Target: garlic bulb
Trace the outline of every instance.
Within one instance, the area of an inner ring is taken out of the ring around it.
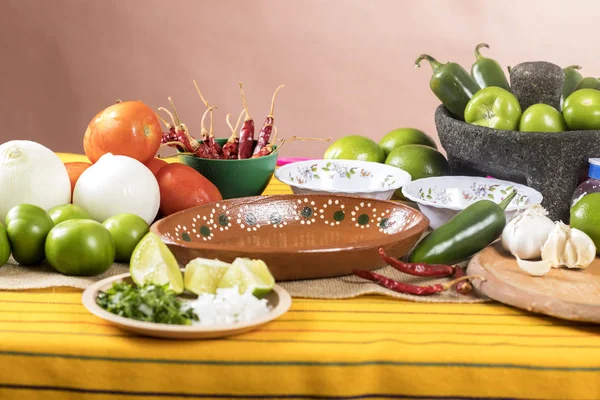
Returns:
[[[578,229],[572,228],[559,221],[555,225],[542,249],[541,254],[542,260],[550,262],[553,267],[557,267],[564,266],[568,268],[586,268],[592,263],[596,256],[596,246],[590,237],[586,234]]]
[[[505,250],[509,251],[513,255],[521,259],[533,259],[540,258],[542,248],[554,226],[554,222],[547,216],[547,211],[540,205],[533,205],[524,211],[515,216],[505,227],[502,233],[502,244]]]

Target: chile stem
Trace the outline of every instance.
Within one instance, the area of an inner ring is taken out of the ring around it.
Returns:
[[[324,141],[328,142],[331,141],[332,138],[331,137],[325,138],[320,138],[304,137],[292,136],[287,140],[292,141]]]
[[[172,125],[168,123],[165,119],[160,116],[161,115],[156,114],[157,118],[169,129],[173,126]]]
[[[432,68],[434,73],[437,73],[439,69],[441,69],[444,65],[429,55],[425,54],[422,54],[416,59],[415,64],[415,68],[419,68],[420,67],[420,63],[423,59],[424,60],[428,61]]]
[[[582,69],[582,66],[578,65],[571,65],[565,68],[566,69],[573,69],[578,70]]]
[[[206,101],[199,88],[196,82],[196,80],[193,80],[193,82],[198,93],[202,101],[207,108],[209,107],[209,103]]]
[[[159,107],[158,110],[158,111],[162,111],[169,115],[173,124],[173,126],[177,126],[179,124],[176,124],[175,119],[172,113],[167,109],[163,107]]]
[[[511,194],[509,195],[499,203],[498,204],[499,207],[503,210],[505,210],[510,203],[517,194],[517,189],[513,190]]]
[[[181,121],[179,117],[176,109],[171,97],[168,97],[168,100],[173,110],[173,114],[175,118],[176,126],[179,126],[181,123]]]
[[[268,116],[269,117],[273,117],[274,111],[274,109],[275,99],[278,92],[281,88],[285,87],[285,85],[280,85],[276,90],[273,95],[271,105],[270,112]]]
[[[481,43],[477,45],[475,49],[475,56],[476,60],[481,60],[479,59],[485,58],[481,55],[480,50],[481,48],[485,48],[489,49],[489,45],[485,43]]]
[[[237,137],[237,132],[241,119],[245,112],[245,110],[242,110],[237,120],[237,122],[235,128],[233,128],[229,120],[229,118],[230,114],[227,114],[226,119],[226,121],[230,129],[231,131],[232,129],[232,135],[233,137]]]
[[[252,119],[249,113],[245,97],[243,89],[242,82],[239,82],[239,84],[242,100],[244,108],[246,115],[246,121],[252,120]]]
[[[472,279],[482,279],[480,280],[484,281],[488,280],[485,277],[477,275],[471,275],[467,276],[463,276],[446,283],[443,283],[442,285],[445,291],[452,287],[456,284],[460,282]]]
[[[214,105],[209,107],[208,107],[206,111],[204,113],[201,120],[201,134],[204,136],[207,132],[206,128],[205,127],[205,119],[207,115],[210,112],[212,112],[212,109],[218,107]]]

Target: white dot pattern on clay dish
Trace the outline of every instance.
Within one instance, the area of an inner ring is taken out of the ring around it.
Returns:
[[[334,228],[345,223],[351,223],[355,228],[364,230],[376,227],[381,234],[391,234],[396,232],[395,222],[390,217],[390,209],[378,210],[371,202],[365,201],[353,206],[349,209],[346,205],[338,199],[328,199],[321,204],[307,198],[301,198],[292,203],[287,214],[282,215],[280,211],[276,210],[266,220],[258,221],[249,205],[242,205],[232,216],[226,205],[217,203],[204,215],[196,214],[187,225],[178,225],[174,227],[174,232],[165,234],[167,238],[181,242],[196,240],[209,241],[215,237],[215,233],[227,231],[236,227],[250,233],[269,226],[275,229],[281,229],[288,225],[290,219],[307,226],[322,222],[323,224]]]

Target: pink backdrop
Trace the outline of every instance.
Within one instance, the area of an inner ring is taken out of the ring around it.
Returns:
[[[38,141],[56,151],[83,152],[82,137],[89,120],[99,111],[116,100],[142,100],[154,108],[167,104],[167,96],[172,96],[185,123],[198,135],[203,107],[191,81],[196,79],[209,102],[220,105],[215,122],[217,136],[229,136],[224,120],[226,111],[237,116],[241,108],[237,82],[243,80],[252,116],[261,124],[268,111],[272,91],[281,83],[287,85],[279,94],[275,117],[281,136],[314,136],[338,138],[350,134],[362,134],[377,140],[391,129],[406,126],[420,128],[436,137],[432,114],[438,102],[428,88],[431,70],[425,63],[419,71],[413,68],[414,59],[424,51],[443,61],[454,60],[469,68],[472,62],[474,45],[485,40],[492,48],[485,53],[507,66],[526,61],[546,60],[564,66],[576,63],[583,65],[583,75],[600,76],[596,46],[600,3],[596,1],[507,0],[499,1],[463,0],[278,0],[247,1],[169,0],[3,0],[0,4],[0,44],[3,56],[0,65],[1,115],[4,129],[0,134],[0,142],[18,138]],[[296,142],[281,149],[284,156],[321,156],[328,144],[320,142]]]

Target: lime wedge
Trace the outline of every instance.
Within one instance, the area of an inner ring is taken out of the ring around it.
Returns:
[[[156,234],[150,232],[144,236],[135,248],[132,254],[130,262],[130,271],[133,281],[139,286],[148,283],[159,285],[164,285],[168,284],[170,289],[179,294],[184,291],[183,277],[176,259],[167,246]]]
[[[275,280],[265,263],[261,260],[253,260],[246,258],[236,258],[218,284],[218,288],[231,288],[237,286],[241,295],[249,289],[255,297],[262,298],[272,291],[275,284]]]
[[[207,293],[216,294],[216,290],[220,281],[231,265],[216,259],[212,260],[210,259],[196,258],[188,263],[185,268],[184,277],[184,285],[185,289],[195,294],[199,295],[203,293]]]

